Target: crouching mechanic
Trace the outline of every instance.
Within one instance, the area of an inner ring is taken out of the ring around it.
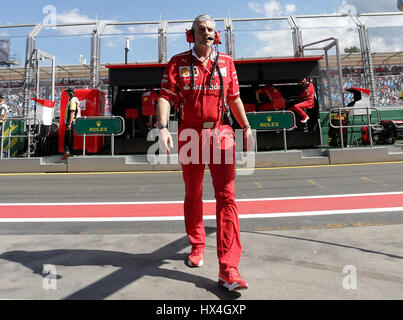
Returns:
[[[303,123],[307,123],[309,119],[309,117],[304,110],[305,109],[310,109],[314,107],[314,102],[315,92],[314,85],[307,78],[303,78],[300,80],[301,86],[301,87],[299,95],[300,102],[288,108],[288,110],[293,111],[293,112],[298,114],[301,118],[300,122]]]
[[[231,290],[248,289],[248,284],[241,276],[238,270],[241,254],[241,244],[238,212],[235,200],[235,150],[234,131],[225,119],[227,103],[236,119],[243,128],[248,146],[248,150],[252,150],[254,143],[251,129],[240,96],[237,75],[232,58],[228,55],[220,53],[213,47],[215,36],[215,22],[210,15],[199,15],[193,22],[192,29],[194,45],[192,50],[174,56],[169,62],[162,80],[157,112],[160,148],[169,154],[174,142],[167,127],[171,105],[179,100],[180,106],[180,121],[178,131],[178,148],[185,186],[184,213],[186,230],[192,248],[187,263],[190,267],[202,266],[206,239],[203,217],[203,207],[202,198],[205,163],[209,164],[216,200],[217,252],[219,263],[219,285]],[[218,148],[221,155],[218,160],[213,156]],[[188,146],[196,141],[196,149]]]

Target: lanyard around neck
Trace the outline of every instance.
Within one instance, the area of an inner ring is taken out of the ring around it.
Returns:
[[[211,74],[209,82],[209,88],[211,88],[211,84],[212,80],[214,77],[214,73],[217,71],[220,81],[220,96],[222,100],[221,121],[223,121],[224,117],[224,111],[228,112],[226,105],[225,97],[224,92],[224,83],[221,71],[218,65],[219,59],[219,52],[217,52],[216,57]],[[191,90],[195,90],[194,66],[193,57],[193,51],[190,51],[191,71]]]

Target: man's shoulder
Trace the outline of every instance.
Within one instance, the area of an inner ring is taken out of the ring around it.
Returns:
[[[184,62],[188,62],[190,58],[191,50],[186,51],[181,53],[179,53],[173,56],[170,60],[171,64],[173,62],[178,62],[182,61]]]
[[[219,55],[220,59],[225,59],[223,60],[231,61],[233,60],[232,56],[222,52],[219,52]]]
[[[69,101],[68,104],[72,106],[78,105],[80,104],[80,100],[76,97],[72,97]]]
[[[221,57],[229,59],[233,60],[231,59],[233,59],[232,56],[223,52],[219,52],[220,56]]]

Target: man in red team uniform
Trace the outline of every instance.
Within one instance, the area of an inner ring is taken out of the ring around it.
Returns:
[[[300,102],[288,108],[288,110],[292,111],[298,114],[301,118],[301,122],[306,124],[309,119],[309,116],[305,113],[304,109],[309,109],[314,107],[314,99],[315,91],[314,86],[308,79],[304,78],[299,82],[303,85],[302,86],[299,96]]]
[[[214,186],[216,202],[217,244],[217,254],[219,262],[219,285],[231,290],[247,289],[247,283],[240,275],[238,270],[241,254],[241,245],[238,212],[235,200],[235,175],[234,130],[225,122],[226,105],[229,105],[234,116],[243,129],[248,142],[248,149],[252,150],[254,141],[240,96],[237,74],[231,56],[217,52],[213,46],[216,36],[214,19],[208,15],[200,15],[194,20],[190,36],[194,46],[192,50],[176,55],[170,60],[162,80],[157,112],[160,148],[169,154],[173,141],[167,127],[171,106],[178,101],[180,105],[180,121],[178,130],[179,144],[179,153],[185,186],[184,214],[186,231],[192,247],[187,263],[191,267],[202,266],[206,239],[203,217],[203,205],[202,198],[205,163],[202,158],[207,152],[209,155],[208,163]],[[191,148],[191,162],[187,157],[189,153],[184,152],[192,141],[191,135],[196,136],[197,148]],[[221,151],[221,162],[212,161],[211,151]],[[232,156],[231,161],[226,161],[228,153]]]
[[[142,95],[142,112],[143,116],[149,117],[148,125],[151,129],[153,126],[153,117],[156,116],[156,104],[159,96],[154,87],[151,87],[151,88],[145,91]]]
[[[264,111],[281,110],[285,109],[285,100],[282,95],[280,90],[271,86],[272,85],[268,84],[264,87],[260,88],[256,91],[256,99],[259,105],[258,106],[258,111]]]

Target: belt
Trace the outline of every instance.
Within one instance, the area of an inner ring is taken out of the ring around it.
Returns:
[[[221,121],[211,121],[207,122],[203,122],[202,125],[203,129],[210,129],[218,127],[221,123]]]
[[[210,129],[219,127],[222,123],[221,121],[210,121],[204,122],[196,121],[192,122],[187,120],[182,121],[184,122],[181,121],[179,126],[182,128],[204,129]]]

